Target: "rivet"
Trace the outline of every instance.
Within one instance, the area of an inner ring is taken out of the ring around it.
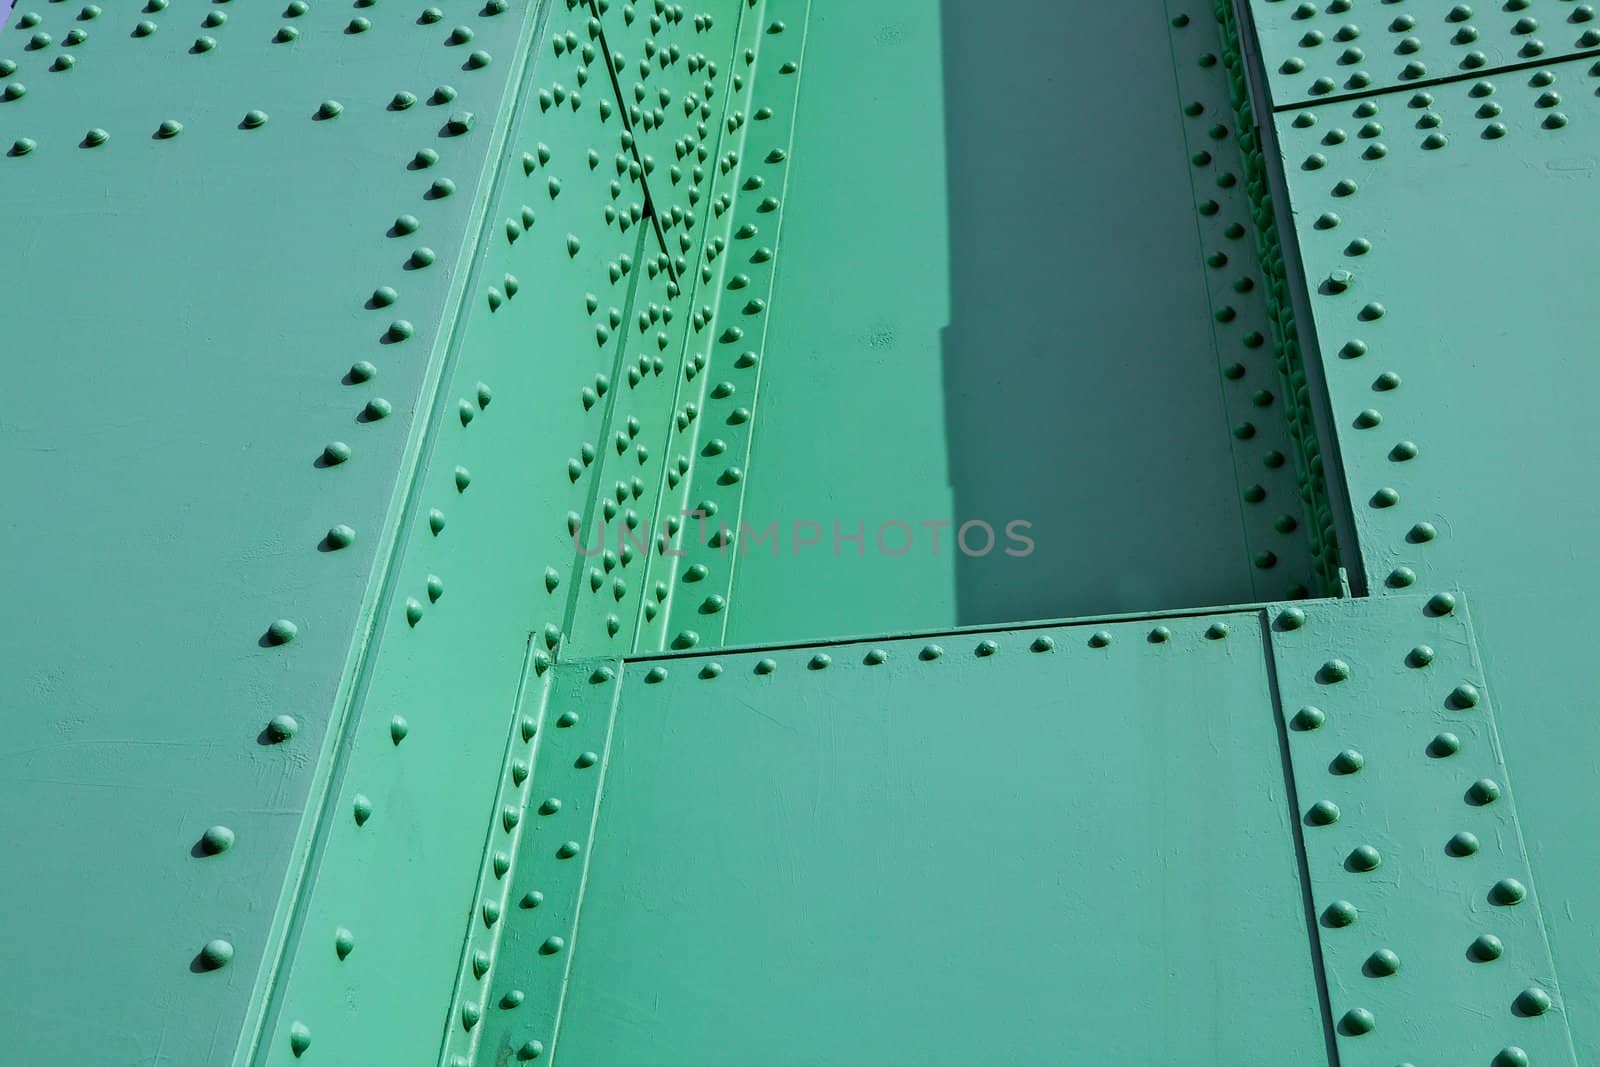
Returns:
[[[1530,1061],[1528,1054],[1521,1048],[1516,1046],[1508,1046],[1500,1051],[1493,1062],[1493,1067],[1529,1067]]]
[[[1296,712],[1291,721],[1291,725],[1297,730],[1308,731],[1320,728],[1326,722],[1326,715],[1322,710],[1313,706],[1308,705],[1302,707]]]
[[[1305,624],[1305,615],[1302,609],[1295,607],[1289,607],[1280,612],[1276,621],[1279,629],[1288,631],[1297,630]]]
[[[362,416],[365,421],[380,421],[392,413],[392,405],[384,398],[374,398],[366,403],[363,409]]]
[[[1164,625],[1159,625],[1151,629],[1147,636],[1148,642],[1158,644],[1165,643],[1171,639],[1171,632],[1170,628]]]
[[[1435,736],[1429,744],[1427,751],[1429,755],[1435,758],[1446,758],[1455,754],[1459,751],[1461,743],[1456,734],[1444,732]]]
[[[1421,451],[1414,442],[1407,440],[1401,440],[1391,450],[1388,457],[1394,462],[1407,462],[1417,457]]]
[[[575,766],[581,769],[593,767],[598,761],[598,755],[594,752],[590,751],[586,751],[579,754],[575,761]]]
[[[315,117],[321,120],[327,120],[335,118],[341,114],[344,109],[342,104],[336,100],[329,99],[321,103],[318,108]]]
[[[669,676],[665,667],[656,666],[651,668],[645,675],[645,681],[650,684],[657,684],[665,680]]]
[[[88,147],[97,147],[106,143],[109,139],[109,134],[105,130],[98,128],[93,128],[86,133],[83,144]]]
[[[1456,606],[1456,598],[1450,592],[1441,592],[1431,596],[1425,607],[1426,613],[1436,616],[1443,616],[1451,614]]]
[[[410,165],[414,169],[427,169],[437,164],[440,158],[437,152],[430,148],[422,148],[415,153]]]
[[[290,1025],[289,1042],[292,1053],[297,1058],[303,1055],[311,1045],[311,1034],[309,1028],[297,1020]]]
[[[1525,1016],[1535,1016],[1542,1015],[1552,1007],[1552,1001],[1548,993],[1538,987],[1531,987],[1522,991],[1515,1000],[1515,1007],[1518,1013]]]
[[[299,35],[299,30],[292,26],[285,25],[278,28],[275,33],[272,39],[274,43],[290,43],[296,40]]]
[[[943,649],[938,644],[927,644],[919,651],[919,659],[926,661],[931,661],[939,659],[943,654]]]
[[[1339,820],[1341,813],[1339,807],[1331,801],[1323,800],[1314,803],[1308,810],[1306,820],[1309,824],[1319,826],[1331,825]]]
[[[491,927],[497,922],[501,915],[501,910],[499,902],[495,900],[486,900],[480,910],[481,915],[486,926]]]
[[[298,634],[298,627],[293,621],[286,619],[278,619],[270,624],[266,633],[266,640],[268,644],[276,646],[282,645],[292,642]]]
[[[1446,842],[1446,852],[1453,857],[1464,857],[1472,855],[1478,852],[1480,848],[1479,839],[1472,833],[1463,831],[1455,834]]]
[[[354,796],[352,807],[355,823],[359,826],[364,825],[370,818],[373,812],[373,806],[371,800],[363,794],[358,793]]]
[[[1469,947],[1468,954],[1470,958],[1476,962],[1490,962],[1498,959],[1503,955],[1504,949],[1503,944],[1499,938],[1491,934],[1483,934],[1474,939]]]
[[[269,740],[275,743],[281,743],[293,738],[298,731],[299,725],[296,719],[288,715],[279,715],[270,720],[266,728],[266,733]]]
[[[391,718],[390,729],[390,734],[393,744],[397,746],[405,739],[409,732],[409,724],[405,717],[400,715],[396,715]]]
[[[176,136],[182,132],[183,128],[182,124],[174,120],[165,120],[157,127],[156,136],[161,139],[170,139]]]
[[[1331,659],[1323,664],[1317,672],[1316,677],[1318,681],[1324,684],[1334,684],[1348,680],[1351,675],[1351,669],[1348,663],[1340,659]]]
[[[556,853],[559,858],[568,859],[577,856],[581,850],[580,844],[576,841],[572,840],[568,840],[559,846]]]
[[[1447,698],[1447,705],[1454,710],[1464,710],[1477,706],[1481,698],[1479,690],[1473,685],[1469,683],[1462,683],[1454,688]]]
[[[233,945],[229,941],[222,939],[213,939],[205,944],[200,953],[200,965],[207,970],[217,970],[225,966],[233,959],[235,952]]]
[[[1502,906],[1510,906],[1520,903],[1526,898],[1527,892],[1526,888],[1521,882],[1514,878],[1504,878],[1495,883],[1490,889],[1489,896],[1491,903]]]
[[[235,832],[225,825],[215,825],[208,828],[201,837],[200,846],[202,852],[207,855],[217,855],[231,848],[235,840]]]
[[[1386,584],[1392,588],[1408,588],[1416,582],[1417,576],[1414,570],[1408,567],[1402,566],[1392,570],[1386,579]]]
[[[354,938],[352,932],[346,928],[338,927],[335,933],[335,948],[337,957],[341,960],[346,959],[354,949]]]
[[[1324,918],[1327,924],[1332,927],[1346,927],[1355,923],[1359,916],[1358,910],[1353,903],[1342,900],[1338,900],[1329,905],[1324,914]]]
[[[1378,949],[1367,958],[1366,969],[1373,977],[1385,977],[1394,975],[1400,968],[1400,957],[1390,949]]]
[[[1378,868],[1381,864],[1382,860],[1380,852],[1373,846],[1364,844],[1353,850],[1346,861],[1351,869],[1361,872],[1369,872]]]
[[[1364,766],[1364,757],[1359,751],[1347,748],[1336,755],[1332,763],[1333,773],[1342,774],[1353,774],[1359,772]]]
[[[829,655],[825,653],[818,653],[812,657],[808,664],[809,669],[818,671],[823,670],[830,666],[832,661]]]
[[[482,50],[475,50],[469,54],[466,65],[469,69],[481,69],[490,65],[492,61],[492,57],[489,52]]]
[[[999,649],[998,643],[992,640],[984,640],[979,643],[974,650],[976,655],[980,657],[988,657],[994,655]]]
[[[1112,636],[1108,631],[1100,630],[1092,634],[1088,640],[1089,647],[1098,648],[1103,648],[1109,646],[1112,642]]]
[[[863,661],[866,665],[873,666],[884,664],[887,660],[887,652],[881,649],[873,649],[866,654]]]
[[[1226,624],[1218,622],[1213,624],[1207,628],[1205,635],[1208,639],[1215,640],[1225,639],[1229,631]]]
[[[1375,1026],[1375,1019],[1372,1013],[1366,1009],[1357,1008],[1347,1011],[1341,1021],[1341,1028],[1344,1033],[1351,1035],[1363,1035],[1371,1032]]]
[[[763,658],[756,663],[754,672],[759,675],[770,675],[777,669],[777,665],[776,661],[770,658]]]
[[[1488,778],[1481,778],[1472,783],[1466,793],[1469,803],[1479,806],[1491,804],[1501,796],[1501,788],[1497,782]]]
[[[460,111],[451,114],[447,120],[445,128],[448,135],[462,135],[470,131],[474,123],[474,117],[472,113],[467,111]]]
[[[540,947],[540,953],[544,955],[554,955],[559,953],[565,948],[565,941],[561,936],[552,935],[543,942]]]
[[[576,725],[581,720],[576,712],[568,710],[561,713],[556,722],[557,728],[567,729]]]
[[[469,1031],[473,1029],[481,1019],[481,1009],[479,1005],[473,1002],[467,1002],[462,1005],[460,1015],[463,1028]]]
[[[1414,668],[1421,668],[1430,665],[1436,656],[1432,647],[1425,645],[1419,645],[1412,648],[1408,653],[1406,659],[1407,665]]]
[[[519,1060],[529,1061],[534,1060],[541,1056],[544,1050],[543,1042],[533,1038],[519,1047],[516,1054]]]

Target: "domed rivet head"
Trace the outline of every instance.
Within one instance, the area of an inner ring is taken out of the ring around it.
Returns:
[[[541,802],[539,809],[540,814],[547,816],[559,813],[563,806],[561,800],[555,797],[550,797]]]
[[[1459,858],[1470,856],[1478,852],[1480,848],[1479,839],[1472,833],[1463,831],[1453,835],[1446,843],[1446,851],[1450,856]]]
[[[715,662],[711,662],[704,665],[698,674],[700,678],[706,680],[710,680],[720,676],[723,671],[721,664]]]
[[[594,766],[598,761],[598,755],[591,751],[586,751],[579,754],[575,761],[575,766],[582,769],[586,769]]]
[[[1435,758],[1447,758],[1459,752],[1461,744],[1459,737],[1451,732],[1442,732],[1434,737],[1430,742],[1427,749],[1428,754]]]
[[[1322,800],[1313,804],[1308,810],[1305,821],[1310,825],[1321,826],[1331,825],[1339,820],[1341,813],[1337,805],[1331,801]]]
[[[1433,132],[1424,137],[1421,145],[1426,149],[1432,150],[1442,148],[1449,142],[1443,133]]]
[[[871,666],[881,665],[887,662],[888,656],[887,651],[880,649],[874,649],[867,652],[863,659],[864,664]]]
[[[396,320],[387,327],[384,338],[388,343],[397,343],[411,338],[414,334],[414,327],[408,320]]]
[[[1514,1002],[1515,1009],[1518,1014],[1524,1016],[1536,1016],[1541,1015],[1549,1011],[1552,1005],[1551,997],[1542,989],[1535,987],[1530,987],[1519,993]]]
[[[156,136],[161,139],[170,139],[177,136],[182,132],[183,128],[182,124],[175,120],[165,120],[157,127]]]
[[[1226,638],[1229,632],[1226,624],[1218,622],[1209,626],[1205,632],[1206,638],[1212,640],[1220,640]]]
[[[1373,387],[1375,391],[1391,391],[1399,387],[1401,383],[1401,379],[1399,375],[1393,372],[1384,372],[1374,380]]]
[[[1348,663],[1340,659],[1332,659],[1324,663],[1318,670],[1316,676],[1317,680],[1324,684],[1334,684],[1348,680],[1351,675],[1351,669]]]
[[[1159,625],[1152,628],[1147,636],[1147,640],[1153,644],[1163,644],[1170,641],[1172,635],[1170,628],[1164,625]]]
[[[1279,613],[1276,619],[1276,625],[1279,630],[1290,631],[1300,629],[1305,624],[1305,615],[1302,609],[1295,607],[1285,609]]]
[[[649,684],[658,684],[663,681],[668,677],[668,671],[663,667],[657,666],[652,668],[645,674],[645,681]]]
[[[557,728],[567,729],[576,725],[581,720],[577,713],[569,710],[561,713],[556,722]]]
[[[202,36],[197,38],[191,47],[190,51],[194,53],[205,53],[215,48],[217,42],[215,38],[208,36]]]
[[[1427,601],[1425,609],[1428,614],[1434,616],[1445,616],[1451,614],[1456,606],[1456,599],[1454,595],[1448,592],[1442,592],[1434,595]]]
[[[392,404],[383,398],[374,398],[364,406],[362,414],[365,421],[379,421],[387,417],[392,411]]]
[[[1416,583],[1417,575],[1413,569],[1402,566],[1394,569],[1386,578],[1386,584],[1392,588],[1406,588]]]
[[[1350,179],[1341,179],[1332,188],[1332,194],[1339,197],[1347,197],[1355,194],[1358,190],[1357,183]]]
[[[1349,270],[1337,269],[1330,273],[1324,283],[1327,290],[1333,293],[1341,293],[1347,290],[1354,282],[1354,276]]]
[[[1353,422],[1354,427],[1361,429],[1369,429],[1377,427],[1382,421],[1382,413],[1375,409],[1365,409],[1357,414]]]
[[[109,139],[109,134],[105,130],[98,128],[93,128],[86,132],[83,143],[87,147],[97,147],[105,144]]]
[[[1406,665],[1415,668],[1422,668],[1431,664],[1435,657],[1435,651],[1428,645],[1419,645],[1414,647],[1406,655]]]
[[[1521,882],[1514,878],[1504,878],[1495,883],[1490,890],[1488,896],[1491,903],[1501,906],[1509,906],[1518,904],[1526,898],[1527,892],[1526,888]]]
[[[202,25],[208,28],[214,28],[219,27],[226,23],[227,17],[226,13],[222,11],[213,9],[202,20]]]
[[[334,944],[337,958],[341,960],[348,958],[355,946],[353,934],[348,928],[340,927],[335,930]]]
[[[539,1058],[543,1053],[544,1047],[541,1041],[534,1039],[526,1042],[517,1049],[517,1059],[525,1061],[531,1061]]]
[[[559,858],[565,859],[569,859],[578,855],[582,848],[577,841],[569,840],[559,846],[556,853]]]
[[[26,88],[21,82],[12,82],[4,86],[0,91],[0,100],[9,101],[13,101],[21,98],[26,95]]]
[[[1301,731],[1309,731],[1317,729],[1324,725],[1326,721],[1326,715],[1322,710],[1313,706],[1308,705],[1300,707],[1291,720],[1291,726],[1295,729]]]
[[[350,447],[346,443],[339,441],[334,441],[325,446],[321,458],[324,464],[330,466],[342,464],[350,459],[352,454]]]
[[[1030,645],[1030,651],[1037,653],[1043,653],[1053,651],[1055,644],[1053,638],[1048,635],[1039,635]]]
[[[1555,129],[1563,127],[1567,124],[1568,120],[1566,116],[1560,112],[1552,112],[1546,116],[1541,125],[1547,129]]]
[[[1381,509],[1392,507],[1399,503],[1400,497],[1398,491],[1390,487],[1384,487],[1376,491],[1370,501],[1372,507]]]
[[[1454,710],[1465,710],[1477,706],[1481,698],[1479,690],[1473,685],[1469,683],[1462,683],[1454,688],[1447,698],[1447,706]]]
[[[485,900],[480,909],[480,913],[486,927],[491,927],[497,922],[501,915],[501,908],[499,902],[495,900]]]
[[[927,644],[919,652],[919,659],[926,661],[931,661],[939,659],[943,654],[943,648],[936,644]]]
[[[831,657],[825,653],[818,653],[812,657],[808,664],[809,669],[814,670],[823,670],[832,664]]]
[[[1490,962],[1498,959],[1503,955],[1504,949],[1503,944],[1499,938],[1490,934],[1483,934],[1474,939],[1468,950],[1469,957],[1475,962]]]
[[[417,231],[420,227],[420,223],[416,216],[409,214],[403,214],[398,216],[393,224],[392,229],[395,235],[408,235]]]
[[[1090,636],[1087,643],[1089,647],[1098,648],[1104,648],[1109,646],[1112,642],[1112,636],[1108,631],[1100,630]]]
[[[298,731],[299,725],[296,719],[288,715],[279,715],[270,720],[266,728],[266,736],[272,743],[282,743],[294,737]]]
[[[531,768],[527,761],[522,759],[514,759],[511,763],[511,777],[514,785],[519,786],[528,778]],[[526,726],[531,723],[531,719],[525,719],[523,736],[524,742],[532,737],[532,732],[526,731]]]
[[[1496,1056],[1493,1062],[1493,1067],[1529,1067],[1530,1059],[1528,1055],[1522,1048],[1515,1046],[1508,1046],[1500,1051]]]
[[[1347,865],[1351,870],[1359,872],[1369,872],[1375,870],[1381,865],[1382,860],[1380,851],[1371,845],[1361,845],[1352,851],[1347,859]]]
[[[1372,1013],[1366,1009],[1357,1008],[1347,1011],[1341,1019],[1340,1024],[1340,1031],[1347,1035],[1358,1036],[1370,1033],[1375,1028],[1375,1019]]]
[[[463,135],[472,129],[474,122],[474,117],[472,113],[467,111],[459,111],[451,114],[446,123],[446,130],[449,135],[457,136]]]
[[[298,633],[298,627],[293,621],[286,619],[279,619],[274,621],[269,625],[265,637],[266,644],[275,646],[284,645],[293,641]]]
[[[362,17],[356,17],[347,24],[346,32],[353,35],[364,33],[370,29],[372,25],[369,19]]]
[[[465,65],[468,69],[481,69],[489,66],[492,62],[492,56],[488,51],[480,50],[475,50],[469,54],[468,58]]]
[[[199,965],[206,970],[217,970],[223,968],[233,959],[235,952],[234,947],[229,941],[222,939],[215,939],[206,943],[199,955]]]
[[[311,1032],[303,1023],[296,1021],[290,1025],[289,1042],[292,1053],[297,1059],[309,1049],[311,1042]]]
[[[1482,778],[1472,782],[1467,791],[1467,798],[1469,803],[1479,806],[1491,804],[1501,796],[1501,788],[1497,782],[1488,778]]]
[[[265,111],[254,109],[247,112],[242,119],[241,124],[245,129],[256,129],[266,124],[269,117]]]
[[[214,856],[226,851],[235,843],[235,832],[230,828],[223,825],[214,825],[206,830],[200,839],[200,849],[205,855]]]
[[[296,40],[299,35],[299,30],[292,26],[282,26],[277,29],[272,39],[276,43],[290,43]]]
[[[777,668],[777,664],[775,660],[768,658],[764,658],[755,663],[754,672],[759,675],[771,675]]]
[[[1374,977],[1386,977],[1394,975],[1400,969],[1400,957],[1390,949],[1379,949],[1372,953],[1366,961],[1365,969],[1368,974]]]
[[[373,806],[371,800],[363,794],[358,793],[353,797],[352,806],[353,816],[357,826],[363,826],[370,818],[373,812]]]
[[[453,28],[449,36],[449,43],[459,45],[469,42],[473,39],[474,35],[473,31],[468,27],[463,25]]]
[[[406,718],[400,715],[394,715],[391,720],[389,730],[393,745],[397,746],[409,735],[409,724]]]
[[[992,640],[984,640],[979,643],[974,650],[974,654],[980,657],[986,657],[993,656],[999,649],[998,643]]]
[[[342,104],[335,100],[330,99],[321,103],[316,112],[315,117],[320,120],[328,120],[341,115],[344,109]]]
[[[418,18],[418,22],[425,24],[432,24],[442,20],[443,16],[442,10],[436,7],[428,7],[421,12]]]
[[[1331,766],[1334,773],[1346,775],[1359,772],[1364,766],[1364,757],[1360,752],[1354,749],[1345,749],[1336,755],[1333,760]]]
[[[1329,927],[1340,928],[1347,927],[1354,924],[1358,920],[1359,912],[1355,905],[1348,901],[1338,900],[1329,905],[1324,912],[1324,921]]]
[[[417,98],[414,94],[406,91],[400,91],[393,96],[389,105],[389,110],[400,111],[406,110],[415,105]]]
[[[553,935],[547,938],[540,946],[540,953],[544,955],[554,955],[559,953],[565,948],[565,942],[562,937]]]

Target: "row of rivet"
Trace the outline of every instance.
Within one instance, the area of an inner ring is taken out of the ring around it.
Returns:
[[[1528,889],[1519,878],[1505,875],[1482,890],[1483,899],[1496,908],[1516,907],[1527,899]],[[1319,923],[1333,931],[1358,926],[1362,910],[1342,894],[1319,910]],[[1368,842],[1351,848],[1340,863],[1344,871],[1358,877],[1372,874],[1384,864],[1383,852]],[[1356,1038],[1371,1034],[1377,1027],[1376,1014],[1358,1005],[1340,1012],[1334,1026],[1342,1037]],[[1365,956],[1360,971],[1368,978],[1387,979],[1401,972],[1402,957],[1390,947],[1377,947]],[[1519,1018],[1543,1015],[1554,1006],[1548,991],[1531,984],[1515,995],[1508,1009]],[[1484,698],[1479,684],[1466,680],[1453,686],[1439,704],[1454,714],[1468,713],[1480,707]],[[1321,707],[1304,703],[1288,720],[1292,736],[1305,737],[1330,728],[1329,715]],[[1462,802],[1470,808],[1485,808],[1502,800],[1503,787],[1494,777],[1477,777],[1462,792]],[[1300,819],[1312,832],[1340,823],[1343,813],[1337,803],[1324,797],[1307,805]],[[1479,964],[1495,962],[1506,952],[1500,936],[1483,931],[1464,947],[1466,959]],[[1483,844],[1473,831],[1455,829],[1439,843],[1442,853],[1456,860],[1477,856]],[[1463,739],[1453,730],[1436,731],[1421,747],[1430,760],[1453,759],[1463,752]],[[1344,747],[1326,765],[1327,773],[1343,780],[1360,774],[1367,768],[1367,758],[1358,748]],[[1324,688],[1350,683],[1355,669],[1343,658],[1331,658],[1314,669],[1310,680]],[[1457,602],[1453,593],[1438,593],[1420,603],[1423,616],[1441,621],[1456,614]],[[1273,622],[1273,630],[1281,634],[1302,630],[1308,625],[1307,612],[1297,607],[1279,611]],[[1417,644],[1406,652],[1401,661],[1412,671],[1434,667],[1438,654],[1431,645]],[[1493,1056],[1493,1067],[1528,1067],[1529,1055],[1517,1045],[1507,1045]],[[1308,762],[1320,766],[1320,757]],[[1310,776],[1297,774],[1302,783]]]
[[[697,352],[684,368],[686,382],[711,369],[729,367],[748,383],[713,374],[718,380],[701,395],[704,407],[687,401],[678,412],[677,425],[687,449],[677,453],[667,483],[688,501],[703,485],[705,496],[687,509],[695,521],[668,526],[669,535],[677,537],[684,555],[677,558],[675,580],[654,585],[656,600],[667,613],[671,647],[681,650],[722,640],[732,588],[731,546],[738,530],[760,378],[761,353],[775,276],[775,263],[798,93],[799,60],[805,44],[803,34],[787,32],[786,13],[796,25],[805,26],[805,3],[795,0],[792,15],[781,2],[763,8],[760,48],[746,48],[740,57],[751,80],[752,123],[737,124],[718,163],[719,176],[736,180],[737,192],[720,194],[713,206],[715,218],[727,217],[728,234],[711,236],[703,247],[702,264],[716,271],[715,299],[698,310],[692,327],[707,338],[711,353]],[[710,426],[721,424],[721,436],[700,439]],[[712,631],[708,639],[698,628],[709,621]],[[706,526],[714,520],[716,531],[706,538]],[[658,543],[659,554],[665,557],[667,540]],[[765,141],[766,150],[748,148]]]
[[[1255,570],[1254,587],[1269,599],[1309,597],[1315,578],[1302,526],[1300,477],[1280,444],[1290,448],[1285,406],[1272,387],[1279,375],[1260,325],[1272,330],[1266,291],[1249,268],[1256,267],[1254,243],[1244,241],[1248,227],[1237,217],[1241,203],[1248,219],[1248,192],[1242,183],[1243,151],[1228,125],[1207,116],[1216,111],[1235,121],[1224,68],[1218,65],[1216,51],[1222,48],[1221,19],[1197,20],[1182,11],[1170,18],[1180,89],[1191,102],[1184,110],[1189,121],[1185,125],[1204,252],[1205,277],[1214,319],[1212,330],[1222,367],[1224,404],[1230,420],[1237,481],[1243,499],[1247,548]],[[1182,58],[1186,49],[1202,47],[1193,70]],[[1215,169],[1215,192],[1197,184]],[[1199,95],[1221,98],[1222,106],[1206,108]],[[1203,139],[1189,129],[1210,122]],[[1199,27],[1208,22],[1209,32],[1196,39]]]
[[[1293,450],[1302,512],[1308,521],[1302,535],[1311,557],[1312,593],[1335,596],[1340,590],[1340,555],[1303,360],[1267,172],[1267,164],[1248,89],[1235,14],[1231,0],[1214,0],[1213,11],[1221,30],[1221,64],[1227,78],[1237,133],[1236,142],[1244,167],[1243,185],[1251,206],[1251,216],[1277,374],[1283,397],[1282,408]]]
[[[941,660],[947,655],[942,643],[926,643],[918,649],[915,658],[918,662],[930,663]],[[1115,641],[1114,634],[1109,630],[1097,629],[1084,639],[1085,647],[1098,650],[1109,648]],[[1056,636],[1041,634],[1026,643],[1028,651],[1037,654],[1052,653],[1058,648]],[[993,657],[1002,651],[1002,644],[994,638],[982,638],[973,647],[971,653],[976,659]],[[863,653],[860,663],[869,667],[885,665],[891,661],[892,653],[888,648],[876,647]],[[1162,645],[1175,640],[1173,628],[1159,623],[1147,632],[1145,639],[1149,644]],[[807,658],[804,666],[807,671],[822,671],[834,666],[834,655],[828,652],[816,652]],[[658,684],[670,678],[672,664],[659,662],[646,669],[644,680],[646,684]],[[1228,637],[1230,630],[1226,622],[1216,621],[1207,624],[1200,632],[1206,641],[1221,641]],[[781,667],[777,658],[765,656],[755,660],[751,667],[751,673],[764,676],[776,674]],[[695,676],[702,680],[712,680],[721,676],[725,669],[721,661],[711,660],[701,665]]]

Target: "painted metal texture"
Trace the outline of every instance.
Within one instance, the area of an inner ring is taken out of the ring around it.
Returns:
[[[1546,2],[1372,8],[1357,21],[1391,52],[1407,38],[1384,24],[1413,17],[1431,66],[1428,85],[1379,79],[1360,94],[1322,103],[1287,95],[1271,118],[1293,222],[1347,492],[1353,506],[1360,562],[1374,596],[1462,589],[1471,594],[1486,664],[1496,679],[1506,757],[1513,768],[1533,768],[1519,793],[1530,863],[1540,879],[1554,960],[1564,974],[1573,1029],[1583,1061],[1600,1059],[1600,919],[1600,852],[1586,834],[1571,832],[1595,814],[1591,780],[1600,727],[1580,710],[1589,704],[1581,607],[1598,592],[1576,549],[1600,529],[1600,512],[1591,494],[1568,489],[1590,484],[1596,442],[1588,398],[1598,383],[1584,340],[1598,327],[1585,237],[1593,209],[1597,71],[1590,4]],[[1291,4],[1252,3],[1266,69],[1275,71],[1304,53],[1275,28]],[[1331,48],[1334,17],[1320,13],[1303,25],[1328,35]]]
[[[486,990],[489,1034],[480,1062],[512,1062],[538,1047],[562,1064],[924,1063],[938,1058],[999,1063],[1063,1062],[1116,1046],[1128,1063],[1326,1062],[1293,826],[1259,612],[1151,622],[979,632],[619,662],[563,663],[546,713],[526,817],[537,827],[516,858],[512,896],[539,904],[509,913],[501,961]],[[600,777],[582,765],[584,750],[600,755],[604,777],[597,816],[590,796]],[[1243,1015],[1214,1010],[1219,989],[1254,1005]],[[581,921],[573,934],[574,894],[581,882]]]
[[[1600,730],[1587,707],[1585,605],[1599,595],[1574,546],[1600,531],[1590,480],[1594,271],[1587,265],[1600,105],[1600,18],[1581,0],[1150,0],[1099,6],[1021,0],[1004,17],[965,0],[910,6],[799,0],[495,0],[59,3],[0,4],[0,450],[12,610],[0,618],[0,798],[16,816],[0,832],[0,1043],[17,1062],[163,1065],[1080,1062],[1367,1065],[1600,1063],[1600,852],[1584,834]]]

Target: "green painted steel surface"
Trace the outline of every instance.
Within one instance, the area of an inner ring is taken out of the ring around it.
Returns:
[[[640,661],[562,664],[544,727],[528,813],[538,828],[518,856],[512,897],[540,891],[541,904],[508,915],[502,962],[488,992],[501,1062],[536,1039],[561,1063],[924,1063],[937,1058],[999,1063],[1076,1062],[1118,1048],[1117,1063],[1325,1063],[1325,1049],[1259,612],[1167,621],[1160,641],[1146,622],[949,635]],[[572,762],[584,748],[604,752],[604,784],[590,847],[594,774]],[[569,930],[579,858],[561,855],[569,839],[589,858],[576,939]],[[559,1035],[552,1047],[550,994],[568,974]],[[1216,1010],[1220,991],[1251,1005],[1245,1013]],[[553,714],[570,713],[579,721],[551,739]]]
[[[1540,905],[1528,864],[1484,670],[1462,600],[1410,596],[1322,603],[1276,615],[1271,636],[1272,656],[1284,714],[1332,1017],[1338,1033],[1340,1067],[1417,1062],[1513,1065],[1576,1063],[1566,1017],[1573,1002],[1556,981]],[[1515,778],[1519,784],[1538,775],[1526,769]]]
[[[1600,1056],[1600,921],[1600,850],[1575,830],[1596,810],[1589,789],[1600,732],[1587,714],[1586,651],[1578,605],[1592,598],[1594,584],[1576,550],[1600,525],[1600,512],[1588,493],[1595,443],[1588,399],[1597,382],[1583,340],[1597,328],[1585,231],[1592,210],[1597,122],[1595,60],[1589,57],[1544,63],[1510,56],[1520,67],[1474,69],[1443,83],[1279,111],[1274,119],[1315,326],[1363,561],[1374,595],[1459,588],[1470,593],[1489,671],[1495,677],[1507,758],[1513,768],[1536,768],[1519,790],[1531,865],[1540,879],[1554,957],[1564,976],[1575,1036],[1588,1061]],[[1582,5],[1544,4],[1536,15],[1563,32],[1582,33]],[[1267,65],[1284,62],[1282,48],[1262,53]],[[1511,18],[1496,6],[1484,14],[1497,23]]]
[[[804,0],[493,0],[404,11],[368,0],[271,8],[149,0],[141,8],[25,7],[0,37],[0,254],[20,268],[0,292],[7,387],[0,400],[14,610],[0,626],[7,850],[23,873],[0,888],[0,1040],[27,1062],[225,1063],[787,1062],[1568,1063],[1600,1059],[1600,861],[1578,833],[1600,735],[1582,714],[1585,578],[1571,547],[1598,523],[1587,485],[1586,244],[1597,114],[1594,11],[1576,0],[1382,4],[1148,0],[1103,10],[1024,3],[997,35],[993,13],[956,1],[903,8]],[[1022,620],[1338,593],[1340,548],[1374,598],[1071,625]],[[930,551],[932,524],[988,520],[1001,543],[982,559]],[[1029,521],[1033,555],[1003,554],[1010,520]],[[853,645],[840,634],[928,632]]]

